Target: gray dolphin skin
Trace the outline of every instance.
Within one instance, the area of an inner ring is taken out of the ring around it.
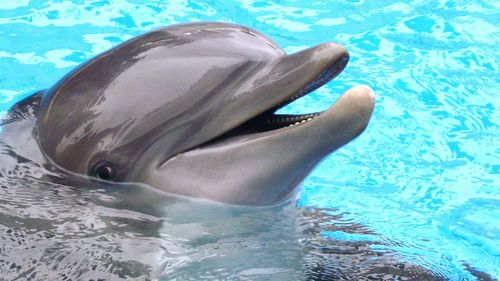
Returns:
[[[230,204],[249,205],[265,205],[276,204],[289,197],[304,178],[325,156],[357,137],[367,126],[374,107],[374,94],[368,86],[357,86],[347,91],[327,111],[296,115],[282,115],[274,113],[280,108],[320,87],[338,75],[346,65],[349,57],[345,47],[332,43],[323,44],[289,55],[273,41],[257,31],[236,24],[204,22],[170,26],[147,33],[127,41],[77,67],[52,87],[20,102],[12,108],[4,121],[7,134],[16,123],[33,126],[30,130],[39,148],[42,165],[64,171],[70,179],[75,177],[103,184],[124,182],[144,184],[169,193],[212,200]]]

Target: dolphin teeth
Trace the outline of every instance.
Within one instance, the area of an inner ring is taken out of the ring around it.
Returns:
[[[302,124],[312,120],[317,117],[321,114],[321,112],[312,113],[299,115],[270,115],[266,116],[265,120],[256,122],[264,122],[264,128],[263,126],[264,131],[268,130],[272,130],[286,127],[290,127]]]

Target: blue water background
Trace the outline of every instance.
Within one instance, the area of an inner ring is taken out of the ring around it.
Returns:
[[[500,67],[500,0],[382,1],[255,1],[251,0],[211,1],[148,1],[136,0],[96,1],[58,1],[1,0],[0,8],[0,112],[7,110],[13,103],[34,91],[49,87],[73,67],[103,51],[129,38],[163,25],[204,20],[240,23],[264,32],[291,53],[327,41],[338,42],[346,46],[352,56],[348,67],[335,81],[283,110],[291,112],[308,112],[327,108],[345,90],[360,83],[369,85],[376,91],[377,101],[374,116],[367,130],[361,137],[330,156],[304,181],[299,205],[330,209],[349,222],[361,223],[373,231],[374,235],[352,235],[342,232],[323,232],[332,239],[387,241],[378,251],[397,250],[403,257],[428,267],[454,280],[475,280],[465,268],[480,270],[500,279],[500,129]]]

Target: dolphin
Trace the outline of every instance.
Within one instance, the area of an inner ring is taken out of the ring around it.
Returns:
[[[77,178],[95,183],[120,187],[120,183],[133,183],[149,186],[171,194],[200,198],[236,205],[270,205],[279,203],[292,195],[300,183],[325,156],[354,139],[366,128],[374,107],[374,93],[368,86],[357,86],[347,91],[327,111],[304,114],[288,115],[275,113],[282,107],[326,84],[343,70],[349,59],[348,51],[340,44],[326,43],[289,55],[272,40],[258,31],[237,24],[209,22],[169,25],[133,38],[89,60],[70,72],[50,88],[34,94],[14,105],[3,120],[4,134],[16,134],[21,123],[36,148],[31,148],[29,155],[42,166],[65,173],[67,181]]]

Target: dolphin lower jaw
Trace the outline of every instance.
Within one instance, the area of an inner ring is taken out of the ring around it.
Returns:
[[[359,86],[353,88],[340,97],[332,107],[308,121],[282,128],[260,132],[237,134],[225,137],[177,155],[149,173],[142,181],[147,184],[171,193],[195,197],[201,197],[231,204],[248,205],[265,205],[276,204],[288,197],[313,168],[327,155],[355,138],[366,128],[374,107],[374,96],[372,90],[366,86]]]

